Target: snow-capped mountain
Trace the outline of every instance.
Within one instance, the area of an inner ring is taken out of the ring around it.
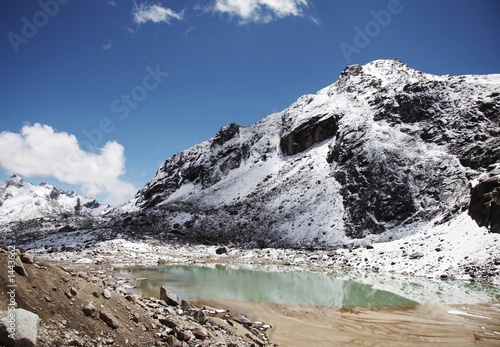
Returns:
[[[25,221],[38,218],[69,216],[99,216],[111,209],[110,205],[103,205],[93,199],[80,196],[73,192],[68,192],[60,190],[53,186],[46,183],[42,183],[37,186],[25,181],[21,178],[15,175],[0,183],[0,223],[5,224],[13,222]]]
[[[500,162],[500,75],[436,76],[414,70],[397,60],[378,60],[363,66],[357,65],[348,67],[342,72],[338,81],[313,95],[304,95],[288,108],[265,118],[256,124],[244,127],[234,124],[223,127],[213,138],[172,156],[158,170],[155,177],[128,203],[119,209],[123,214],[114,224],[125,230],[140,232],[150,231],[161,237],[183,235],[194,240],[216,242],[244,242],[269,246],[334,247],[359,239],[374,242],[400,238],[431,222],[438,225],[466,212],[470,198],[471,181]]]

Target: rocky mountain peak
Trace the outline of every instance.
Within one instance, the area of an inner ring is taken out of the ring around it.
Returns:
[[[331,247],[357,239],[386,240],[400,237],[431,221],[440,224],[467,210],[470,194],[469,181],[500,160],[499,104],[500,75],[472,76],[436,76],[414,70],[397,60],[378,60],[365,65],[352,65],[343,70],[338,81],[314,94],[304,95],[285,110],[271,115],[254,125],[240,127],[234,123],[222,128],[213,138],[169,158],[149,183],[136,196],[126,209],[145,214],[148,224],[158,225],[161,230],[171,230],[193,238],[218,242],[237,241],[269,245]]]

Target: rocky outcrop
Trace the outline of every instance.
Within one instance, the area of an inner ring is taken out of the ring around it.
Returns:
[[[477,184],[472,188],[469,209],[468,213],[476,222],[479,226],[488,228],[492,233],[500,233],[500,164],[490,166],[492,170],[480,177]]]
[[[283,153],[287,155],[292,155],[303,152],[315,144],[321,142],[334,136],[339,128],[337,123],[340,116],[324,114],[313,117],[287,134],[282,136],[280,140],[280,147]]]

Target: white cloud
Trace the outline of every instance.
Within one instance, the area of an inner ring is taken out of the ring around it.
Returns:
[[[53,177],[62,182],[79,185],[86,196],[94,197],[99,194],[105,194],[105,203],[116,204],[122,203],[133,196],[136,190],[133,185],[120,179],[125,172],[125,164],[124,147],[115,141],[107,142],[102,148],[98,148],[96,153],[88,152],[81,149],[75,136],[64,132],[57,132],[50,126],[37,123],[33,125],[26,125],[22,128],[20,133],[4,132],[0,133],[0,166],[10,173],[14,173],[27,177],[36,177],[40,176]]]
[[[303,16],[303,10],[308,7],[308,0],[216,0],[213,9],[214,11],[240,18],[240,23],[244,24],[249,22],[266,23],[271,21],[289,16]]]
[[[170,24],[171,20],[183,20],[184,16],[183,13],[177,13],[172,10],[168,8],[163,7],[159,4],[155,5],[148,5],[144,3],[137,5],[137,3],[134,3],[133,15],[135,23],[139,24],[143,24],[149,21],[156,23],[163,22]]]
[[[109,39],[108,42],[104,44],[101,45],[101,48],[104,50],[110,50],[112,48],[113,44]]]

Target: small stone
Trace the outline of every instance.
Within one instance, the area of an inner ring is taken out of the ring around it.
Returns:
[[[83,306],[82,310],[85,316],[90,316],[95,318],[96,316],[96,308],[92,301],[87,303],[87,304]]]
[[[130,318],[133,322],[138,323],[140,320],[140,318],[138,314],[134,312],[132,314],[131,312]]]
[[[135,303],[137,303],[137,299],[136,296],[132,295],[128,294],[130,295],[126,295],[125,298],[127,300],[130,302]]]
[[[89,281],[89,277],[87,273],[81,271],[77,273],[77,276],[86,280]]]
[[[195,335],[189,330],[185,330],[177,333],[177,336],[182,340],[188,342],[196,339]]]
[[[103,289],[102,294],[104,298],[109,299],[111,298],[111,294],[109,290],[107,289]]]
[[[78,294],[77,290],[73,287],[70,288],[70,293],[74,296],[76,296]]]
[[[45,300],[48,302],[52,302],[52,299],[50,297],[46,296],[45,295]]]
[[[196,328],[192,330],[193,335],[198,339],[203,340],[205,340],[208,336],[208,330],[203,327],[194,327]]]
[[[164,317],[166,316],[159,315],[157,318],[160,323],[168,327],[172,328],[176,328],[178,324],[178,323],[175,319],[168,317]]]
[[[199,309],[201,310],[196,311],[194,315],[193,314],[194,319],[198,321],[199,323],[204,324],[206,323],[208,319],[206,315],[203,310]]]
[[[28,264],[33,264],[34,262],[34,257],[26,253],[25,253],[20,256],[22,262]]]
[[[174,336],[173,335],[169,335],[167,338],[167,344],[168,346],[177,347],[182,347],[182,343]]]
[[[92,295],[97,298],[101,297],[100,296],[100,295],[97,291],[93,291]]]
[[[252,323],[247,317],[241,314],[237,314],[233,319],[235,321],[241,324],[246,325],[251,325]]]
[[[119,322],[116,317],[113,316],[113,315],[106,311],[101,311],[99,315],[99,318],[104,321],[107,325],[113,329],[117,329],[119,326]]]
[[[215,252],[219,255],[226,254],[228,253],[228,251],[226,247],[222,246],[222,247],[217,248]]]
[[[417,252],[413,253],[409,256],[409,259],[419,259],[425,256],[421,253]]]

